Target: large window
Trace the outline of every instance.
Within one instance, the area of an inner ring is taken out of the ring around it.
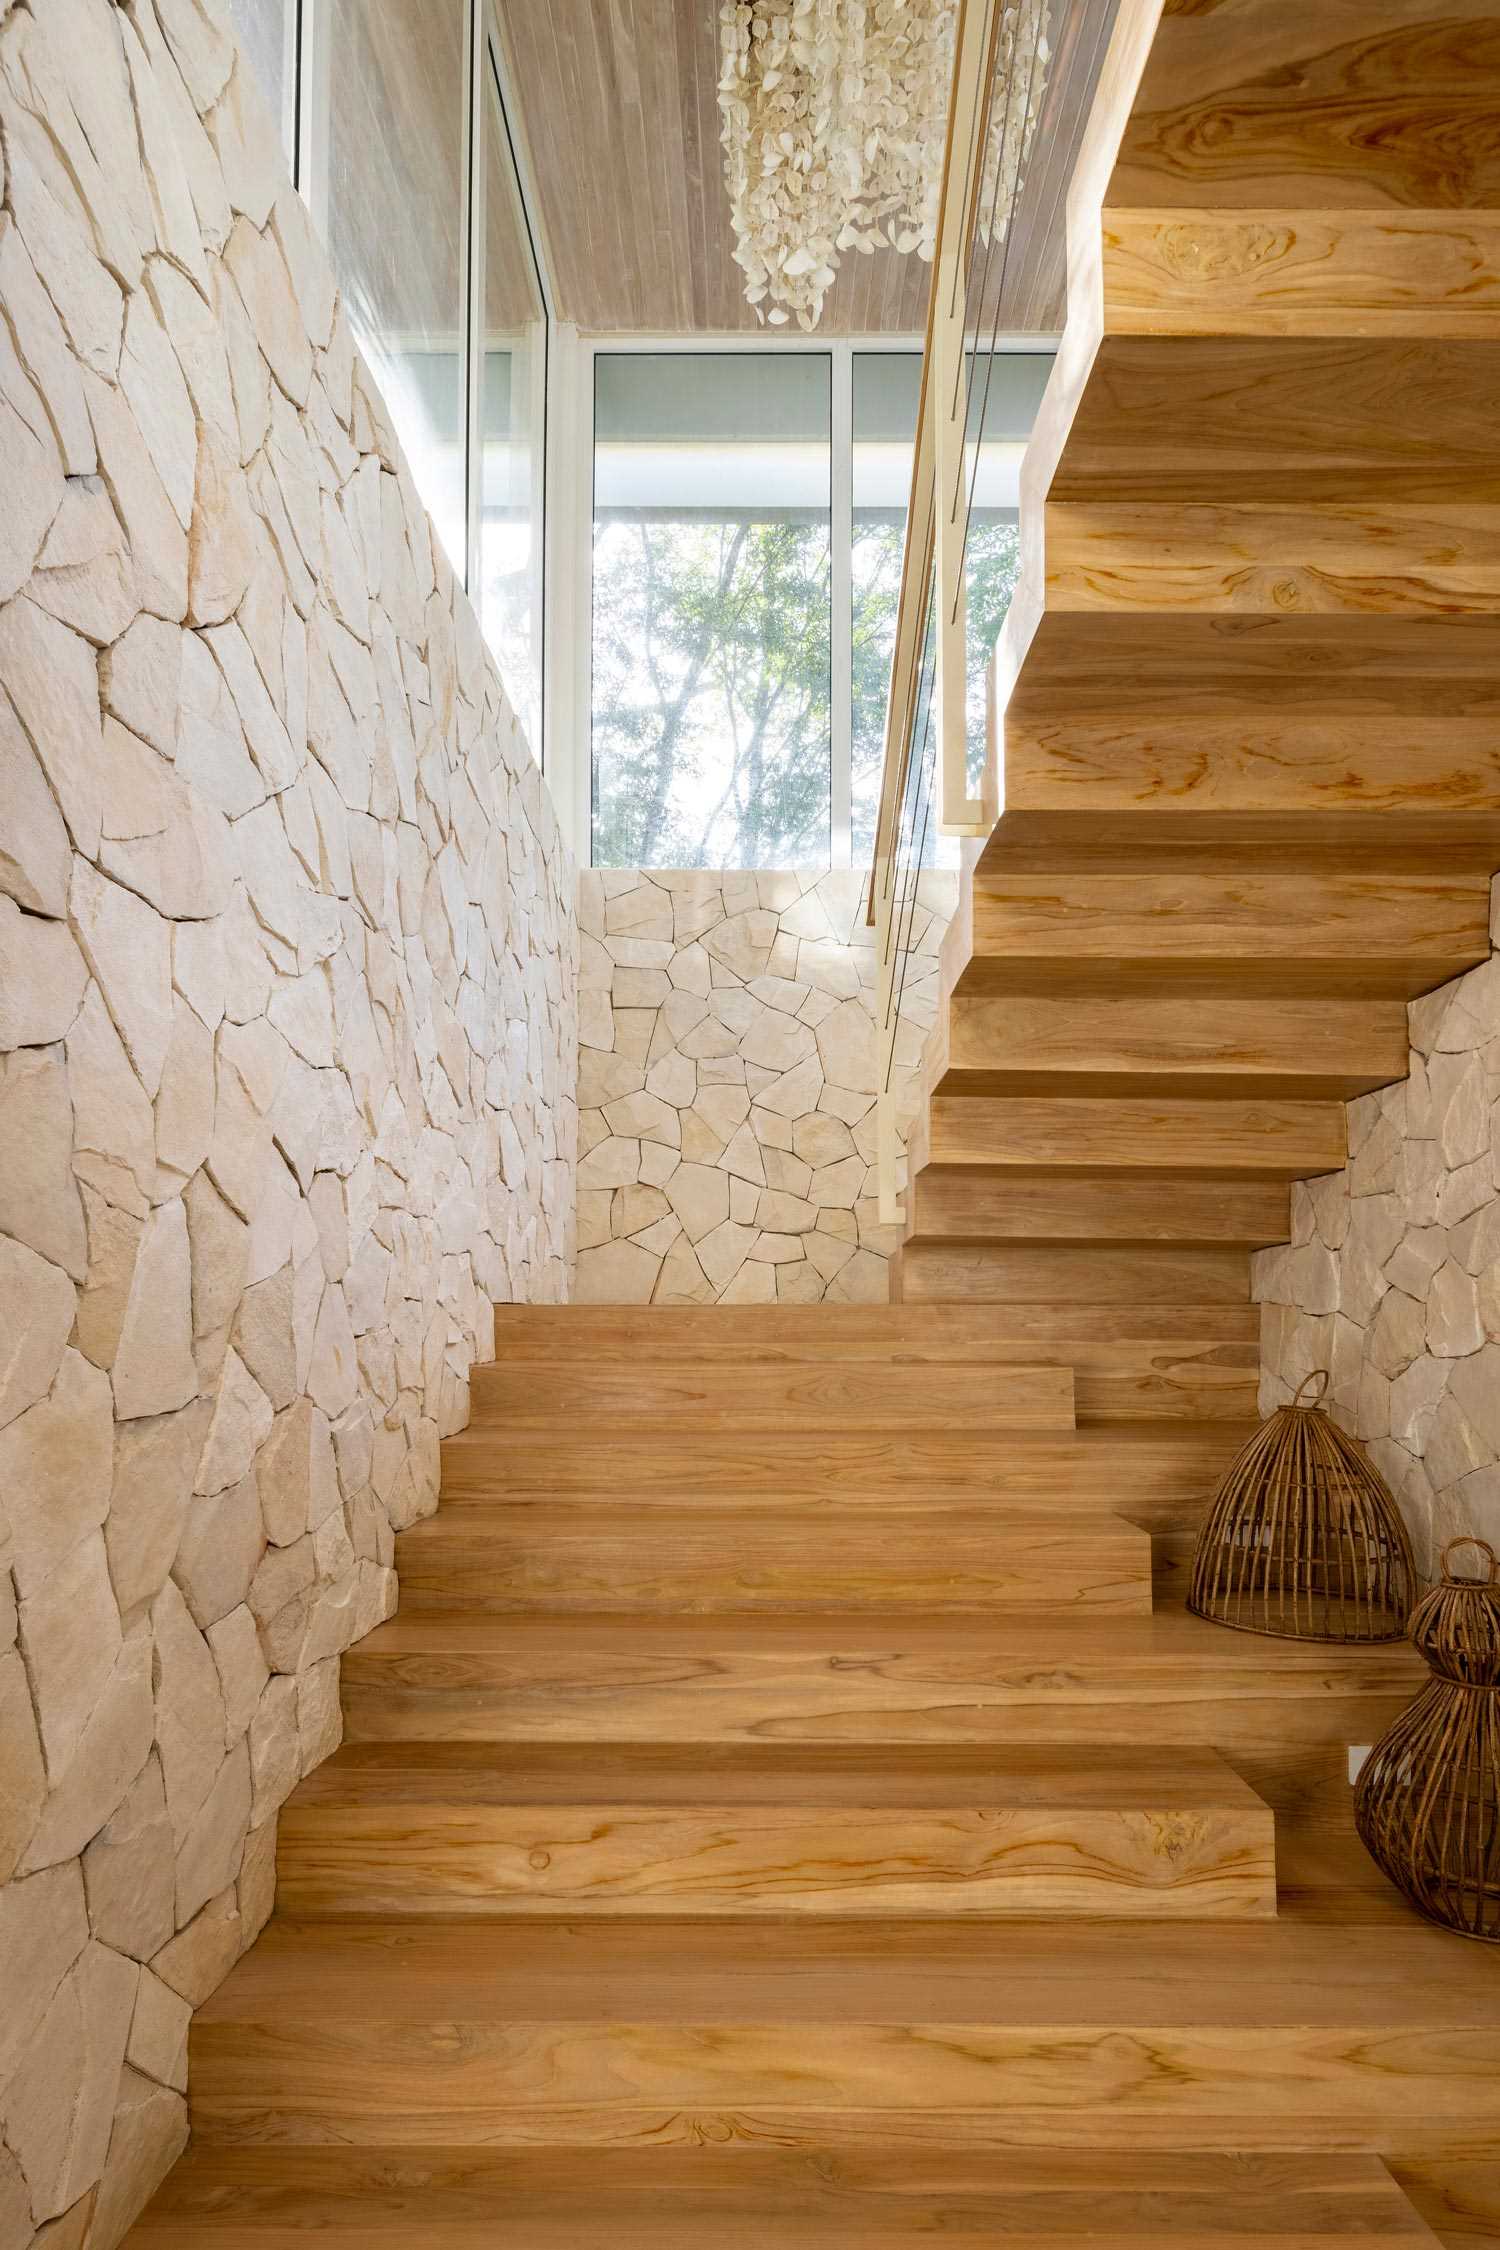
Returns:
[[[325,243],[350,323],[454,570],[470,591],[508,692],[534,752],[542,754],[545,459],[548,316],[542,273],[527,219],[490,0],[230,0],[236,29],[250,66],[280,123],[297,180]]]
[[[773,868],[828,862],[831,777],[830,682],[830,360],[824,355],[763,353],[601,355],[595,362],[593,837],[596,865]]]
[[[868,864],[884,753],[884,721],[920,387],[920,353],[839,346],[824,351],[782,346],[722,354],[598,349],[594,359],[592,846],[595,865],[765,868]],[[1052,360],[1047,353],[1012,353],[974,366],[969,594],[971,729],[983,743],[985,668],[1016,582],[1018,464]]]

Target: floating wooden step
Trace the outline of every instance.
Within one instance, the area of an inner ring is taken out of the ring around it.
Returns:
[[[1404,1707],[1423,1677],[1419,1662],[1404,1644],[1352,1650],[1234,1636],[1178,1612],[1147,1619],[1100,1618],[1083,1628],[1048,1621],[893,1618],[740,1619],[570,1618],[553,1621],[417,1609],[379,1627],[343,1659],[346,1735],[349,1740],[697,1742],[715,1741],[1116,1745],[1165,1742],[1225,1748],[1244,1743],[1369,1742]]]
[[[924,1129],[913,1136],[913,1162],[1023,1172],[1083,1172],[1257,1180],[1290,1180],[1341,1167],[1348,1155],[1344,1109],[1340,1101],[1155,1098],[1000,1098],[942,1095],[931,1100]]]
[[[910,1238],[900,1251],[898,1288],[903,1302],[948,1301],[961,1296],[980,1302],[1093,1306],[1155,1306],[1175,1310],[1188,1305],[1235,1306],[1249,1303],[1249,1262],[1240,1250],[1184,1248],[1174,1244],[1105,1244],[1092,1248],[937,1241]]]
[[[1500,754],[1487,713],[1494,667],[1491,625],[1484,619],[1118,617],[1057,612],[1041,618],[1005,714],[1005,813],[979,855],[981,873],[1028,856],[1037,872],[1052,873],[1088,830],[1107,860],[1151,850],[1137,823],[1177,829],[1192,848],[1236,855],[1247,868],[1276,866],[1276,853],[1295,848],[1300,860],[1338,868],[1360,855],[1385,868],[1493,871],[1500,859]]]
[[[222,2250],[300,2250],[306,2244],[400,2244],[407,2250],[467,2250],[502,2242],[535,2250],[698,2250],[711,2239],[737,2249],[914,2250],[941,2240],[1007,2250],[1098,2250],[1102,2242],[1154,2250],[1166,2240],[1185,2250],[1433,2250],[1437,2241],[1377,2158],[1331,2152],[1315,2157],[1003,2149],[882,2152],[876,2145],[814,2155],[749,2146],[737,2138],[732,2146],[592,2148],[581,2176],[578,2154],[549,2148],[196,2146],[180,2164],[131,2238],[132,2250],[185,2250],[209,2233]]]
[[[989,1915],[1246,1918],[1276,1912],[1273,1816],[1249,1787],[1211,1752],[865,1752],[670,1751],[626,1745],[611,1755],[495,1754],[464,1743],[440,1756],[398,1745],[350,1745],[302,1787],[281,1815],[278,1901],[292,1917],[384,1914]]]
[[[1398,483],[1359,487],[1324,476],[1302,492],[1225,487],[1216,499],[1077,498],[1050,502],[1045,513],[1049,609],[1135,613],[1266,615],[1342,612],[1406,617],[1493,613],[1500,595],[1500,557],[1493,505],[1465,496],[1411,494]]]
[[[774,2140],[781,2148],[1022,2146],[1130,2150],[1420,2149],[1462,2154],[1493,2131],[1500,1962],[1416,1921],[1370,1929],[1295,1922],[847,1922],[653,1919],[275,1922],[198,2016],[192,2047],[199,2143],[337,2141],[344,2146],[631,2146],[652,2141]]]
[[[1434,338],[1153,337],[1103,336],[1047,489],[1050,503],[1199,501],[1239,494],[1294,501],[1349,495],[1471,501],[1494,486],[1493,353],[1488,343]]]
[[[1486,957],[1490,887],[1480,872],[1327,869],[1260,872],[1230,863],[1216,870],[1172,865],[1159,872],[1058,869],[1052,876],[997,874],[973,885],[971,949],[957,981],[959,995],[1034,986],[1039,978],[1096,977],[1105,963],[1110,990],[1119,990],[1130,972],[1257,992],[1386,993],[1402,998],[1445,981]]]
[[[906,1198],[908,1234],[959,1239],[1065,1244],[1173,1242],[1184,1247],[1234,1246],[1242,1252],[1287,1240],[1290,1232],[1290,1186],[1281,1180],[1230,1181],[1171,1175],[1133,1179],[1115,1174],[1053,1176],[928,1163],[915,1171]]]
[[[723,1365],[760,1354],[760,1344],[735,1345],[724,1332],[741,1332],[740,1314],[772,1315],[761,1331],[784,1358],[870,1358],[899,1349],[932,1318],[935,1336],[952,1335],[954,1356],[993,1360],[997,1369],[1061,1364],[1073,1370],[1076,1412],[1095,1421],[1154,1414],[1254,1418],[1259,1357],[1259,1312],[1248,1305],[1194,1307],[1167,1321],[1151,1308],[1041,1305],[828,1307],[840,1332],[831,1348],[818,1351],[816,1319],[781,1336],[775,1313],[819,1314],[825,1307],[720,1307],[706,1320],[698,1308],[537,1308],[565,1316],[557,1322],[499,1324],[497,1346],[504,1370],[530,1367],[554,1379],[561,1368],[609,1360],[672,1365],[696,1336],[698,1352]],[[912,1231],[929,1235],[1062,1236],[1074,1229],[1079,1243],[1105,1230],[1089,1223],[1112,1215],[1122,1240],[1197,1238],[1194,1246],[1233,1241],[1244,1247],[1283,1240],[1288,1231],[1288,1190],[1279,1184],[1022,1180],[986,1182],[927,1169],[907,1192]],[[491,1414],[497,1366],[480,1363],[470,1374],[476,1427]],[[964,1190],[975,1193],[977,1223],[965,1226]],[[1067,1208],[1074,1194],[1087,1199],[1082,1220]],[[565,1315],[573,1310],[588,1316],[575,1333]]]
[[[810,1362],[825,1364],[851,1359],[949,1365],[975,1361],[1005,1363],[1012,1326],[987,1308],[956,1305],[919,1313],[887,1305],[822,1304],[681,1306],[535,1305],[500,1304],[494,1308],[496,1362],[476,1364],[470,1376],[475,1400],[486,1400],[491,1380],[519,1359],[551,1366],[624,1362],[635,1368],[656,1360]]]
[[[1147,1614],[1151,1603],[1151,1547],[1147,1535],[1116,1517],[1096,1513],[997,1514],[979,1508],[883,1513],[874,1538],[867,1510],[818,1507],[748,1518],[743,1509],[683,1509],[645,1520],[617,1501],[600,1505],[514,1504],[440,1514],[402,1534],[396,1551],[403,1610],[425,1608],[519,1614],[881,1611],[891,1607],[956,1613],[1045,1608],[1104,1614]]]
[[[1102,970],[1091,993],[1073,993],[1062,1006],[1054,993],[954,993],[939,1026],[925,1076],[934,1095],[1096,1095],[1160,1099],[1222,1095],[1237,1101],[1344,1101],[1405,1075],[1410,1055],[1405,1000],[1243,994],[1232,990],[1109,992]]]
[[[1255,1425],[1252,1421],[1151,1426],[1128,1422],[1075,1432],[1022,1431],[1000,1434],[850,1433],[820,1449],[795,1435],[759,1434],[707,1447],[681,1435],[668,1449],[652,1438],[626,1432],[613,1441],[471,1427],[443,1447],[443,1509],[457,1515],[502,1498],[614,1500],[630,1511],[733,1502],[759,1511],[841,1501],[879,1509],[946,1510],[966,1499],[973,1505],[1082,1508],[1137,1515],[1144,1505],[1165,1501],[1202,1505]]]
[[[503,1359],[486,1372],[482,1393],[484,1412],[503,1419],[506,1432],[539,1426],[583,1431],[594,1425],[606,1436],[648,1423],[664,1435],[685,1429],[699,1436],[759,1429],[794,1429],[815,1434],[856,1427],[947,1431],[1070,1427],[1073,1419],[1072,1375],[1068,1366],[944,1366],[860,1362],[727,1364],[680,1359],[591,1368],[574,1362],[557,1369]]]

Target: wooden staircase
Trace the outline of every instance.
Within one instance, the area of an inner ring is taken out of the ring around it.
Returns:
[[[695,2245],[701,2241],[909,2246],[936,2236],[1024,2250],[1172,2241],[1188,2250],[1331,2250],[1486,2239],[1428,2229],[1457,2182],[1487,2210],[1500,2056],[1500,1965],[1411,1918],[1350,1844],[1346,1761],[1408,1698],[1421,1669],[1405,1648],[1335,1651],[1222,1634],[1150,1594],[1151,1518],[1198,1505],[1244,1425],[1154,1414],[1078,1428],[1068,1368],[1012,1358],[1014,1315],[996,1307],[499,1308],[497,1365],[476,1371],[472,1426],[447,1448],[444,1507],[401,1539],[402,1611],[344,1659],[346,1741],[282,1813],[277,1916],[193,2027],[193,2147],[131,2236],[136,2249],[298,2250],[304,2244]]]
[[[1486,0],[1124,0],[1073,198],[1068,338],[1027,469],[1027,572],[1005,636],[1005,815],[965,876],[892,1308],[499,1309],[496,1366],[475,1371],[472,1426],[445,1448],[442,1511],[398,1541],[402,1609],[344,1660],[346,1743],[284,1810],[276,1917],[193,2027],[193,2147],[130,2238],[136,2250],[304,2250],[305,2245],[776,2245],[1339,2250],[1500,2245],[1500,1960],[1410,1915],[1352,1842],[1348,1767],[1423,1677],[1408,1650],[1303,1647],[1217,1631],[1182,1610],[1180,1573],[1206,1498],[1254,1417],[1257,1355],[1248,1253],[1287,1234],[1289,1183],[1344,1162],[1344,1100],[1406,1071],[1404,1001],[1483,957],[1500,834],[1500,416],[1500,13]]]

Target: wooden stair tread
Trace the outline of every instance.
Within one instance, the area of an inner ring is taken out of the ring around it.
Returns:
[[[1370,1940],[1356,1923],[1339,1929],[1291,1914],[1268,1923],[1132,1927],[1125,1943],[1118,1924],[964,1923],[888,1918],[832,1924],[793,1920],[735,1926],[704,1918],[513,1926],[503,1918],[481,1921],[413,1920],[391,1930],[358,1921],[276,1919],[199,2012],[201,2030],[264,2018],[315,2027],[333,2010],[353,2021],[585,2021],[809,2024],[1223,2027],[1246,2034],[1278,2027],[1464,2027],[1485,2034],[1495,2055],[1500,1959],[1411,1917]]]
[[[492,1372],[517,1363],[555,1365],[694,1361],[838,1362],[846,1359],[922,1363],[1004,1363],[1012,1326],[994,1310],[956,1305],[916,1313],[900,1305],[848,1305],[828,1301],[815,1305],[616,1306],[612,1305],[496,1305],[495,1316],[496,1361],[477,1363],[470,1374],[476,1400],[483,1400]]]
[[[1095,2250],[1105,2229],[1111,2242],[1174,2242],[1182,2250],[1361,2250],[1432,2250],[1435,2239],[1377,2158],[1330,2153],[1319,2158],[1030,2151],[945,2152],[938,2160],[843,2151],[836,2160],[746,2147],[591,2151],[584,2176],[576,2152],[430,2148],[352,2149],[205,2147],[190,2149],[130,2238],[135,2250],[188,2243],[208,2224],[227,2250],[277,2250],[315,2238],[420,2242],[429,2250],[501,2239],[573,2250],[702,2243],[708,2237],[742,2245],[899,2245],[956,2239],[1026,2250]]]
[[[875,1365],[853,1359],[825,1365],[748,1362],[739,1366],[680,1358],[633,1367],[569,1365],[555,1372],[528,1363],[492,1365],[484,1384],[485,1402],[503,1420],[506,1432],[540,1428],[554,1434],[561,1420],[568,1432],[582,1436],[596,1422],[606,1435],[647,1423],[655,1433],[683,1426],[698,1436],[755,1428],[824,1432],[849,1426],[947,1431],[1072,1426],[1073,1392],[1071,1368],[1059,1365]]]
[[[1152,876],[1139,871],[1058,870],[1048,876],[994,873],[974,881],[970,950],[957,990],[987,990],[1051,964],[1106,965],[1111,988],[1118,989],[1125,970],[1154,978],[1177,978],[1189,971],[1230,991],[1251,977],[1285,978],[1292,970],[1329,980],[1384,959],[1393,963],[1401,997],[1410,995],[1412,974],[1441,982],[1485,955],[1489,887],[1482,874],[1332,869],[1263,874],[1231,860],[1218,870],[1170,865]]]
[[[946,1444],[936,1435],[922,1440],[923,1480],[913,1482],[907,1448],[888,1437],[845,1439],[817,1455],[803,1442],[780,1447],[771,1434],[710,1454],[681,1440],[668,1451],[652,1441],[624,1437],[605,1445],[469,1429],[443,1446],[443,1510],[451,1519],[498,1499],[614,1498],[630,1508],[721,1503],[732,1494],[740,1504],[766,1508],[836,1501],[919,1510],[960,1504],[1080,1504],[1128,1514],[1143,1500],[1207,1498],[1257,1423],[1251,1417],[1242,1422],[1163,1424],[1103,1422],[1073,1432],[1019,1431],[994,1440],[970,1434]]]
[[[928,1162],[913,1171],[906,1196],[909,1233],[958,1239],[1065,1244],[1171,1241],[1184,1246],[1254,1248],[1282,1243],[1290,1233],[1290,1185],[1277,1180],[1236,1182],[1183,1175],[1130,1179],[1117,1175],[1030,1173]],[[1020,1320],[1040,1307],[986,1307],[998,1321]],[[1131,1308],[1097,1308],[1090,1321],[1118,1317]],[[1182,1313],[1184,1326],[1208,1308]],[[1019,1328],[1012,1327],[1008,1346],[1013,1353]],[[1076,1313],[1071,1316],[1075,1336],[1081,1325]],[[1162,1314],[1145,1313],[1160,1324]]]
[[[826,1761],[754,1759],[738,1792],[734,1759],[669,1763],[658,1750],[631,1758],[627,1772],[565,1761],[570,1794],[560,1795],[558,1767],[532,1761],[553,1787],[538,1799],[506,1758],[460,1767],[413,1751],[380,1769],[385,1788],[370,1790],[371,1767],[350,1759],[336,1782],[294,1798],[282,1812],[278,1898],[292,1916],[442,1914],[856,1914],[1111,1915],[1121,1918],[1270,1916],[1276,1907],[1274,1815],[1224,1762],[1202,1751],[1190,1760],[1089,1755],[948,1760],[930,1775],[908,1754],[854,1777]]]
[[[288,1805],[296,1809],[434,1802],[467,1805],[812,1805],[950,1807],[984,1800],[1034,1806],[1081,1805],[1126,1810],[1144,1801],[1167,1811],[1211,1805],[1251,1810],[1262,1802],[1247,1782],[1213,1749],[1135,1747],[1122,1751],[928,1745],[915,1754],[901,1746],[611,1743],[606,1750],[578,1742],[492,1746],[459,1742],[422,1743],[346,1742],[300,1783]]]
[[[1093,1511],[1063,1518],[1056,1511],[1005,1515],[968,1506],[944,1512],[938,1537],[933,1511],[884,1513],[878,1541],[872,1542],[867,1512],[823,1506],[749,1518],[743,1509],[684,1508],[674,1513],[669,1529],[616,1503],[524,1504],[445,1512],[400,1535],[397,1554],[403,1605],[508,1611],[815,1609],[932,1605],[947,1611],[1072,1604],[1144,1612],[1150,1608],[1150,1538],[1118,1517]]]
[[[344,1658],[346,1732],[350,1739],[900,1741],[1129,1744],[1144,1739],[1214,1746],[1272,1741],[1368,1741],[1393,1718],[1422,1681],[1421,1664],[1403,1644],[1344,1650],[1231,1635],[1182,1613],[1090,1619],[1085,1630],[1059,1618],[970,1622],[959,1616],[568,1617],[562,1621],[416,1609],[380,1627]]]
[[[1341,1100],[1138,1093],[1108,1097],[1096,1094],[1037,1096],[934,1095],[925,1124],[913,1137],[912,1161],[1059,1176],[1067,1173],[1175,1176],[1187,1172],[1202,1178],[1290,1180],[1341,1167],[1347,1153],[1344,1111]]]
[[[670,1618],[579,1615],[561,1622],[445,1611],[398,1613],[350,1648],[344,1661],[357,1668],[375,1656],[422,1651],[524,1655],[537,1650],[648,1646],[685,1652],[715,1647],[826,1653],[841,1646],[878,1649],[896,1642],[916,1654],[951,1655],[957,1664],[996,1668],[1044,1686],[1098,1667],[1139,1668],[1225,1679],[1249,1672],[1288,1682],[1359,1676],[1400,1685],[1426,1677],[1420,1661],[1404,1641],[1350,1646],[1233,1633],[1180,1609],[1166,1608],[1144,1618],[1100,1618],[1081,1623],[1065,1615],[1019,1616],[993,1628],[920,1613],[879,1622],[827,1613],[810,1616]]]
[[[954,993],[941,1020],[926,1074],[932,1092],[1023,1096],[1104,1094],[1172,1099],[1215,1096],[1272,1101],[1348,1099],[1405,1073],[1409,1054],[1405,1000],[1228,992],[1114,991],[1100,969],[1088,994],[1071,994],[1062,1006],[1054,993]]]

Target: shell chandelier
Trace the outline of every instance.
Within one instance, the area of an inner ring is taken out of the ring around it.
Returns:
[[[842,255],[887,245],[930,261],[934,255],[958,0],[726,0],[720,11],[722,66],[719,91],[726,178],[736,241],[734,257],[746,275],[746,296],[764,322],[815,327]],[[982,212],[1002,235],[1035,129],[1046,77],[1049,0],[1013,0],[1003,10]]]

